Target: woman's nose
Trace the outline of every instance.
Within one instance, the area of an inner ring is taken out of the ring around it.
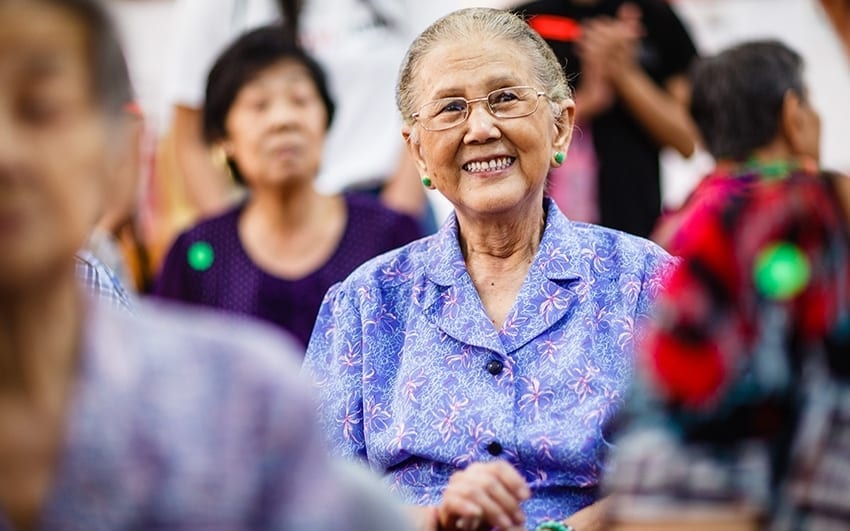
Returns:
[[[484,142],[502,135],[496,123],[497,119],[492,115],[487,106],[487,102],[479,102],[482,104],[471,104],[468,111],[469,115],[466,121],[467,130],[464,139],[468,143],[473,143]]]
[[[268,119],[271,124],[275,126],[288,126],[298,121],[298,112],[296,107],[291,103],[284,101],[280,101],[274,103],[269,110]]]

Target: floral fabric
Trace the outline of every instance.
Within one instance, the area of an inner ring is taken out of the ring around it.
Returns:
[[[633,369],[633,344],[671,258],[651,242],[616,231],[570,221],[547,199],[547,219],[542,241],[512,310],[498,331],[493,327],[467,272],[458,241],[458,221],[452,216],[437,234],[371,260],[329,291],[321,308],[305,361],[305,370],[313,376],[319,399],[320,422],[334,454],[369,461],[409,503],[436,504],[451,473],[475,461],[506,459],[525,475],[534,495],[524,506],[530,527],[548,518],[563,518],[594,501],[608,443],[605,424],[620,410]]]

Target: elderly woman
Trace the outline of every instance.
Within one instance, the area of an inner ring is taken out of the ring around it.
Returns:
[[[75,258],[110,191],[109,183],[130,142],[122,107],[130,88],[117,37],[102,9],[92,0],[0,0],[0,291],[0,529],[110,529],[273,529],[396,529],[405,522],[393,518],[399,513],[357,477],[340,479],[322,451],[307,394],[295,377],[298,361],[295,346],[262,327],[206,316],[189,316],[161,306],[153,310],[140,303],[134,317],[95,297],[86,297],[74,274]]]
[[[699,63],[694,71],[693,114],[710,151],[718,159],[718,168],[702,182],[676,220],[668,242],[682,260],[672,273],[641,352],[643,389],[630,403],[635,412],[621,440],[607,484],[615,494],[614,529],[658,529],[847,529],[850,522],[850,456],[847,445],[850,440],[850,293],[850,236],[847,213],[850,209],[850,179],[817,169],[820,135],[819,116],[808,100],[800,55],[777,41],[741,43]]]
[[[572,131],[574,107],[563,71],[548,45],[518,17],[503,11],[479,8],[457,11],[435,22],[412,43],[399,76],[398,103],[406,123],[402,132],[427,188],[436,188],[455,206],[455,213],[438,233],[368,262],[326,295],[308,350],[305,367],[314,377],[321,401],[321,421],[333,453],[370,462],[409,503],[415,504],[423,525],[441,529],[482,529],[545,525],[593,529],[598,523],[597,487],[607,449],[606,424],[619,409],[631,375],[633,342],[670,257],[662,250],[644,239],[596,226],[570,222],[544,194],[548,170],[562,164]]]
[[[363,194],[321,195],[314,185],[319,170],[324,140],[335,110],[321,67],[290,40],[280,27],[269,26],[246,33],[221,54],[209,74],[204,111],[204,132],[208,142],[223,149],[232,173],[249,188],[248,200],[222,215],[204,221],[177,238],[166,259],[156,292],[165,297],[254,316],[278,325],[297,337],[306,347],[322,298],[330,286],[341,280],[368,259],[420,237],[419,225],[413,218],[385,208],[376,198]]]

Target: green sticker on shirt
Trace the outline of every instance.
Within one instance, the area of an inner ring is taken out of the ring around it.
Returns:
[[[754,281],[760,293],[768,298],[776,300],[787,300],[799,294],[807,285],[810,279],[810,264],[805,254],[795,245],[786,242],[782,242],[767,247],[758,254],[755,264],[754,273]]]
[[[211,267],[215,259],[214,251],[211,245],[204,241],[197,241],[190,246],[188,250],[187,257],[188,262],[191,268],[197,271],[206,271]]]

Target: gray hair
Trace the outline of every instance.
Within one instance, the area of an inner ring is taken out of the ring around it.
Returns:
[[[563,69],[550,46],[517,15],[503,10],[488,8],[468,8],[453,12],[439,19],[421,33],[413,42],[407,52],[401,66],[396,95],[397,106],[405,122],[411,123],[416,107],[413,87],[418,70],[423,59],[434,47],[442,43],[467,39],[472,35],[485,35],[490,39],[502,39],[514,45],[524,52],[531,62],[532,72],[551,102],[560,102],[572,97]],[[560,113],[556,105],[552,105],[553,113],[557,117]]]

